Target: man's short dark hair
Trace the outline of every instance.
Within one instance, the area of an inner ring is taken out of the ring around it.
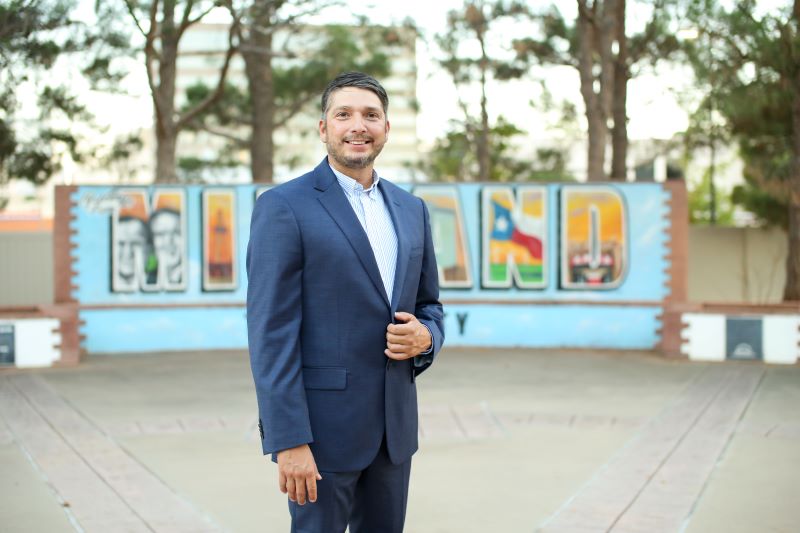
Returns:
[[[322,118],[325,118],[329,105],[330,95],[337,90],[347,87],[354,87],[371,91],[379,98],[385,115],[388,115],[388,96],[382,85],[373,77],[361,72],[352,71],[340,74],[329,83],[322,94],[321,102]]]

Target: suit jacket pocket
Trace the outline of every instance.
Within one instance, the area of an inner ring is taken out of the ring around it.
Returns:
[[[303,367],[304,388],[308,389],[329,390],[342,390],[346,389],[347,381],[347,369],[343,367]]]

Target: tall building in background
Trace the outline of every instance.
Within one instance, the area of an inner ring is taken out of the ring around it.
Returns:
[[[418,161],[420,155],[416,130],[416,73],[415,34],[397,29],[404,45],[393,47],[390,62],[391,75],[380,80],[390,96],[389,118],[391,129],[388,143],[382,154],[378,171],[393,181],[410,181],[412,175],[407,168]],[[181,41],[176,77],[176,102],[179,109],[185,102],[187,88],[199,83],[212,87],[216,85],[227,44],[229,26],[225,24],[200,23],[189,28]],[[276,130],[274,137],[275,148],[274,157],[276,182],[286,181],[315,166],[327,151],[317,135],[317,126],[320,116],[319,97],[315,97],[284,126]],[[201,165],[194,177],[207,181],[236,182],[245,183],[250,181],[249,154],[247,147],[231,150],[230,145],[223,137],[205,132],[185,132],[180,133],[178,140],[177,157],[191,159],[196,163],[215,160],[223,151],[225,157],[242,163],[239,167],[217,168]],[[285,41],[290,52],[317,48],[313,40],[322,38],[318,27],[307,26],[291,35],[285,32],[276,34],[273,41],[276,47],[282,47]],[[244,61],[237,54],[230,64],[227,81],[245,90],[247,86]],[[358,35],[359,27],[352,27],[353,34]],[[247,131],[242,127],[242,136]]]

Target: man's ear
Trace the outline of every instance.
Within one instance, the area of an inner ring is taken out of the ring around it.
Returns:
[[[326,120],[324,119],[320,119],[318,126],[319,133],[320,139],[322,143],[327,143],[327,127]]]
[[[385,132],[388,136],[388,134],[390,130],[390,123],[387,117],[386,123]]]

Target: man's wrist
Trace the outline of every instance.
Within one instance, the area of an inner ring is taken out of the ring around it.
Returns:
[[[433,349],[433,337],[430,328],[426,325],[424,323],[420,322],[421,325],[427,330],[429,338],[430,343],[428,348],[419,354],[418,355],[418,356],[422,356],[429,355],[432,353]]]

